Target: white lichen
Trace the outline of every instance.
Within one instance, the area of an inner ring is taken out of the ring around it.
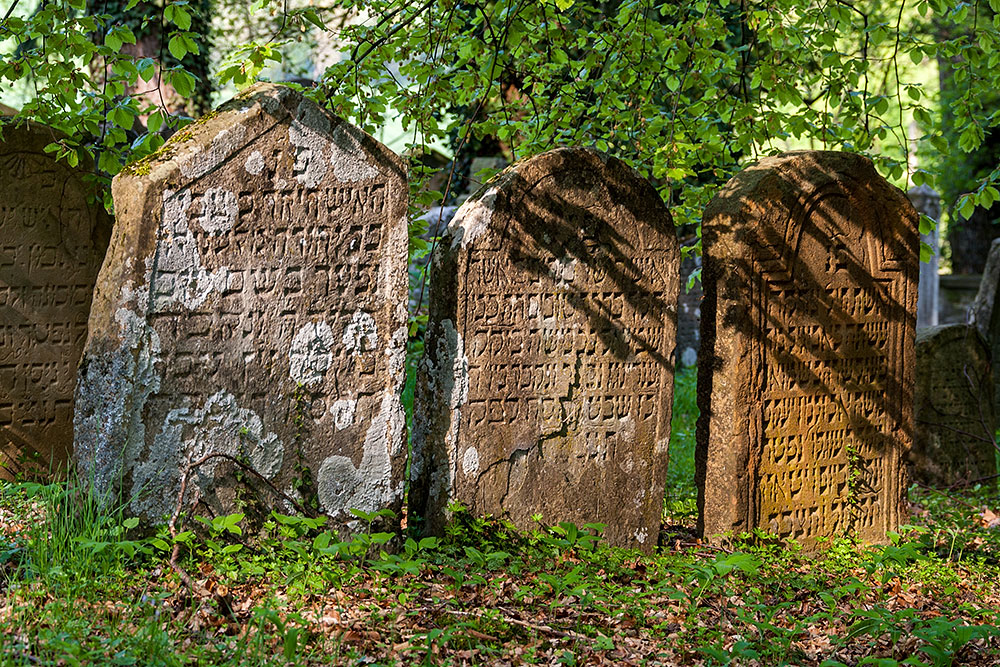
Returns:
[[[265,431],[262,420],[255,412],[241,407],[234,395],[219,390],[207,399],[202,407],[194,409],[186,406],[169,410],[147,451],[133,459],[133,508],[151,517],[161,517],[173,510],[180,489],[181,477],[189,463],[197,462],[212,454],[223,454],[234,457],[246,457],[251,467],[266,478],[272,477],[280,470],[284,453],[284,446],[274,433]],[[198,484],[203,495],[213,494],[216,485],[215,470],[224,459],[209,459],[192,471],[188,485]]]
[[[342,430],[352,425],[357,405],[357,399],[342,399],[334,402],[331,407],[330,411],[333,417],[336,430]]]
[[[348,353],[355,354],[376,349],[377,343],[377,325],[375,319],[371,314],[361,311],[356,311],[352,317],[352,321],[346,325],[342,340]]]
[[[489,227],[496,204],[498,190],[495,186],[489,188],[482,196],[476,199],[471,199],[461,206],[447,227],[452,238],[451,245],[452,250],[458,247],[465,248],[481,236]]]
[[[188,224],[188,209],[193,201],[190,190],[177,191],[165,190],[163,194],[162,225],[163,230],[157,245],[157,255],[155,263],[149,267],[147,282],[151,284],[154,311],[170,310],[176,302],[189,309],[199,308],[213,291],[222,292],[228,283],[229,271],[226,266],[209,273],[204,267],[196,239]]]
[[[378,175],[377,166],[370,163],[367,158],[367,152],[362,143],[363,137],[362,131],[345,123],[341,123],[334,129],[330,144],[331,157],[330,162],[334,169],[334,177],[343,182],[355,182],[375,179]]]
[[[289,126],[289,141],[295,148],[293,171],[296,180],[308,189],[314,189],[326,175],[329,164],[324,154],[329,145],[330,121],[322,110],[314,103],[304,98],[298,106],[296,115]]]
[[[265,164],[262,153],[259,151],[253,151],[247,158],[245,164],[245,168],[248,173],[252,175],[258,175],[265,169]]]
[[[292,341],[289,353],[290,365],[289,374],[293,381],[307,385],[322,381],[332,363],[334,336],[331,328],[326,322],[308,322],[299,329]]]
[[[479,470],[480,465],[478,452],[474,447],[469,447],[465,452],[462,458],[462,471],[467,476],[475,475]]]
[[[187,152],[181,155],[177,161],[182,174],[189,179],[197,179],[215,169],[228,159],[245,145],[247,132],[245,127],[241,124],[236,124],[220,131],[209,143],[207,147],[195,145]]]
[[[345,516],[350,508],[369,512],[376,511],[397,502],[402,496],[402,485],[393,485],[393,459],[405,449],[400,443],[405,441],[405,414],[401,401],[393,391],[383,396],[378,414],[373,419],[365,435],[361,464],[355,468],[350,458],[340,455],[328,456],[321,465],[317,477],[317,493],[324,511],[334,516]]]
[[[238,214],[238,200],[234,193],[224,188],[207,188],[201,199],[202,212],[197,221],[203,230],[212,234],[218,234],[231,230],[237,220]]]

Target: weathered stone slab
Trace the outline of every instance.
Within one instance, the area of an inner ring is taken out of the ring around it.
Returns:
[[[948,485],[975,480],[997,474],[996,451],[993,441],[995,418],[993,399],[994,390],[989,349],[975,327],[962,324],[917,329],[916,338],[916,390],[915,413],[917,427],[913,447],[909,455],[910,469],[914,478],[931,485]]]
[[[117,176],[112,187],[119,221],[98,285],[77,397],[76,459],[98,489],[133,496],[131,511],[153,522],[173,512],[186,464],[216,453],[241,458],[279,490],[340,520],[350,520],[349,510],[401,509],[406,452],[404,414],[399,395],[404,377],[406,331],[407,183],[404,164],[388,149],[287,87],[258,85],[171,139],[160,152]],[[192,472],[186,508],[197,493],[215,511],[230,511],[242,476],[265,507],[288,508],[227,458],[210,458]]]
[[[986,263],[975,299],[969,310],[969,320],[976,328],[986,343],[991,353],[993,386],[1000,387],[1000,309],[997,302],[998,292],[1000,288],[1000,238],[992,242]],[[1000,391],[994,390],[994,415],[1000,415]]]
[[[938,229],[936,225],[929,233],[920,235],[921,241],[930,247],[932,253],[928,262],[921,262],[919,271],[917,313],[917,327],[937,326],[938,322],[940,277],[938,273],[940,254]],[[918,213],[927,216],[936,222],[940,220],[941,209],[940,195],[926,184],[907,190],[907,196]]]
[[[83,169],[73,169],[44,152],[44,147],[60,137],[50,128],[34,124],[16,126],[8,121],[2,125],[0,141],[0,478],[8,479],[29,469],[42,473],[62,471],[68,459],[73,440],[73,399],[77,367],[84,344],[94,285],[111,233],[111,223]]]
[[[535,526],[531,516],[539,513],[545,522],[606,523],[609,542],[651,550],[657,541],[667,463],[671,408],[679,255],[670,215],[653,187],[620,161],[587,149],[560,149],[534,157],[504,171],[461,207],[449,227],[434,262],[425,356],[418,375],[409,507],[429,532],[441,532],[450,500],[458,500],[476,514],[505,515],[523,529]]]
[[[881,542],[903,517],[906,483],[904,464],[913,436],[914,333],[919,251],[916,213],[903,194],[880,177],[869,160],[857,155],[817,151],[788,153],[763,160],[733,178],[707,208],[703,220],[703,261],[702,350],[699,368],[699,409],[696,457],[701,532],[709,537],[761,528],[813,549],[817,537],[852,533],[869,542]]]

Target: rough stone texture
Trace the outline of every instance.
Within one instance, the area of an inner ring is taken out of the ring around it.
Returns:
[[[917,327],[924,327],[938,325],[939,297],[939,261],[940,253],[938,228],[934,227],[928,234],[920,234],[920,240],[932,248],[932,256],[928,262],[921,262],[919,271],[917,313]],[[940,220],[941,210],[940,195],[926,184],[907,190],[907,196],[918,213],[927,216],[936,222]]]
[[[589,150],[560,148],[507,168],[460,208],[441,242],[434,264],[425,357],[418,372],[410,498],[411,513],[423,518],[426,532],[441,532],[450,500],[457,499],[475,514],[505,515],[523,529],[535,526],[531,515],[540,514],[545,522],[606,523],[609,542],[651,550],[657,541],[667,462],[671,407],[679,254],[670,215],[652,186],[620,161]]]
[[[111,222],[91,183],[84,182],[85,168],[75,169],[45,153],[43,148],[61,136],[42,125],[3,123],[0,144],[0,478],[10,478],[20,472],[59,473],[64,469],[73,443],[73,397],[77,367],[84,344],[94,284],[111,235]]]
[[[914,336],[918,262],[917,215],[903,194],[880,177],[869,160],[857,155],[818,151],[788,153],[763,160],[733,178],[707,208],[703,220],[703,304],[696,464],[701,532],[712,539],[728,531],[748,531],[759,527],[814,549],[817,537],[853,533],[870,542],[881,542],[905,515],[905,457],[913,438]]]
[[[990,351],[990,358],[993,362],[992,367],[993,387],[1000,387],[1000,310],[997,306],[998,287],[1000,289],[1000,239],[995,239],[991,245],[986,265],[979,283],[978,292],[972,305],[969,310],[969,321],[973,324],[985,341]],[[1000,415],[1000,391],[994,390],[994,415]]]
[[[77,394],[76,460],[103,493],[116,490],[131,498],[130,511],[152,522],[173,512],[186,463],[215,453],[244,458],[279,491],[311,501],[338,522],[351,519],[348,510],[401,509],[406,451],[404,414],[399,395],[404,377],[406,330],[407,183],[404,164],[390,150],[286,87],[261,84],[171,139],[160,152],[117,176],[112,187],[119,221],[98,284]],[[268,507],[290,508],[225,458],[213,458],[193,471],[186,506],[194,499],[194,487],[213,511],[231,511],[233,496],[246,488],[235,477],[247,477],[253,498]]]
[[[930,485],[947,485],[974,480],[996,474],[996,452],[993,441],[995,418],[993,403],[993,386],[989,349],[975,327],[961,324],[918,329],[916,336],[916,394],[915,407],[916,429],[913,448],[909,457],[911,474],[917,479]]]

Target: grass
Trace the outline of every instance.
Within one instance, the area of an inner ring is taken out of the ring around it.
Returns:
[[[873,547],[837,538],[821,554],[808,554],[756,534],[730,550],[708,547],[690,538],[674,539],[652,556],[605,546],[596,531],[565,524],[519,533],[500,521],[477,519],[459,510],[444,539],[407,540],[395,554],[381,551],[388,534],[366,533],[345,541],[326,529],[323,520],[274,514],[257,536],[244,534],[240,514],[195,523],[197,532],[134,536],[134,523],[63,486],[0,482],[0,665],[358,665],[597,664],[877,666],[881,665],[1000,665],[1000,527],[990,528],[991,510],[1000,514],[1000,490],[993,485],[957,494],[913,488],[910,495],[912,521],[887,546]],[[693,374],[679,374],[666,511],[668,521],[691,521],[694,413]],[[191,575],[193,586],[185,586],[169,559],[175,542],[180,542],[178,566]]]

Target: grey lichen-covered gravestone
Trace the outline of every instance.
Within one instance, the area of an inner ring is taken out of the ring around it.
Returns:
[[[102,493],[118,491],[131,500],[130,511],[152,522],[173,513],[190,462],[185,509],[198,497],[216,512],[231,511],[241,476],[265,506],[287,509],[275,490],[308,504],[311,500],[335,520],[350,520],[349,510],[401,509],[406,451],[404,411],[398,396],[403,382],[406,338],[407,179],[402,161],[374,139],[331,115],[290,88],[260,84],[171,139],[160,152],[120,173],[112,185],[119,221],[98,284],[77,394],[76,461]],[[233,461],[234,457],[253,469],[267,484]]]
[[[605,523],[608,541],[650,551],[657,541],[667,463],[672,391],[679,253],[671,218],[654,187],[619,160],[585,149],[558,149],[527,160],[505,170],[460,208],[449,227],[434,263],[425,357],[418,371],[410,497],[410,508],[429,532],[441,532],[450,500],[460,501],[474,513],[506,516],[522,529],[535,526],[531,516],[539,514],[544,522]]]
[[[916,213],[903,194],[880,177],[868,159],[852,154],[818,151],[789,153],[763,160],[733,178],[706,209],[703,225],[702,353],[700,357],[696,462],[701,532],[707,537],[763,529],[813,549],[819,538],[853,533],[870,542],[884,542],[886,531],[895,529],[905,512],[905,459],[913,438],[914,335],[919,244]]]
[[[996,451],[994,443],[995,417],[993,399],[993,385],[989,350],[975,327],[963,323],[918,329],[916,337],[916,394],[915,407],[916,429],[913,448],[909,455],[910,467],[914,478],[931,485],[950,485],[985,478],[996,474]]]
[[[994,388],[1000,387],[1000,306],[997,300],[1000,293],[1000,238],[992,242],[975,300],[969,311],[969,318],[985,341],[991,353],[993,382]],[[994,390],[994,415],[1000,415],[1000,391]]]
[[[111,223],[91,184],[84,181],[85,168],[71,168],[43,150],[61,137],[51,129],[37,124],[16,125],[6,120],[0,128],[0,478],[8,479],[23,471],[37,473],[60,472],[68,460],[73,441],[73,399],[77,367],[84,345],[94,285],[111,233]]]

